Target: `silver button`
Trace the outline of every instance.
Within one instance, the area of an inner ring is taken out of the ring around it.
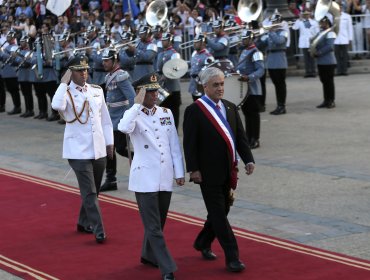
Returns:
[[[158,131],[158,129],[155,129],[155,131]]]
[[[163,159],[161,162],[162,163],[164,163]]]
[[[154,124],[156,121],[153,121]]]
[[[156,137],[156,139],[159,139],[159,137]]]

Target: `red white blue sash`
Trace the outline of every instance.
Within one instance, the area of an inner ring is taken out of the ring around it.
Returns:
[[[203,112],[213,125],[225,141],[227,145],[229,153],[232,159],[233,165],[236,161],[236,153],[234,137],[233,133],[229,124],[223,116],[220,111],[207,97],[203,96],[203,97],[196,100],[195,102]]]

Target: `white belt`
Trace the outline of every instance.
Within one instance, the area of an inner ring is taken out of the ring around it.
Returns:
[[[129,101],[127,100],[118,102],[111,103],[107,102],[107,106],[112,108],[115,107],[121,107],[127,105],[129,105]]]

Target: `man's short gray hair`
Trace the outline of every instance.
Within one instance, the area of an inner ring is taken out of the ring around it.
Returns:
[[[218,68],[214,67],[209,67],[199,73],[199,76],[201,84],[204,85],[212,78],[218,76],[224,77],[224,73]]]

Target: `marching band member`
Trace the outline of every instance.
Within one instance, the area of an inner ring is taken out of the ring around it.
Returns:
[[[176,51],[180,53],[181,52],[180,45],[182,42],[182,36],[176,33],[176,26],[174,22],[170,22],[168,28],[168,33],[171,33],[173,36],[173,47]]]
[[[134,81],[139,79],[145,74],[154,72],[154,62],[157,55],[157,46],[153,42],[151,38],[152,34],[150,26],[141,26],[139,29],[139,36],[140,40],[137,45],[131,44],[128,46],[128,50],[132,57],[132,62],[136,65],[133,71],[132,78]]]
[[[1,113],[5,112],[6,94],[4,83],[2,76],[2,70],[0,66],[0,113]],[[2,49],[5,48],[8,43],[6,39],[6,35],[8,31],[8,28],[4,26],[5,27],[1,27],[0,38],[0,44],[1,48],[0,50],[0,54],[1,56]],[[1,62],[1,58],[0,60]]]
[[[286,97],[287,93],[286,84],[286,70],[288,66],[287,61],[286,52],[286,48],[288,36],[288,32],[286,30],[283,25],[278,25],[282,22],[282,17],[280,13],[276,10],[270,19],[272,24],[279,24],[275,27],[271,28],[267,34],[263,35],[261,39],[267,46],[267,50],[266,67],[268,71],[275,88],[277,103],[277,107],[269,114],[276,115],[286,114]]]
[[[45,56],[43,56],[43,69],[42,77],[35,75],[37,69],[30,75],[34,76],[33,83],[35,89],[35,93],[38,101],[39,114],[34,117],[36,119],[45,119],[49,121],[54,121],[59,120],[61,123],[60,117],[57,111],[51,109],[52,114],[48,117],[48,107],[47,94],[51,102],[58,87],[57,81],[58,79],[57,73],[53,66],[53,61],[45,61]],[[50,30],[49,25],[44,23],[42,27],[42,34],[50,34]],[[37,55],[36,51],[33,55],[31,60],[33,65],[37,65]],[[41,37],[37,37],[35,44],[41,44]],[[66,35],[62,35],[60,38],[61,39]]]
[[[316,77],[316,66],[315,59],[310,55],[309,51],[310,43],[310,39],[314,37],[319,31],[319,27],[318,22],[311,18],[311,13],[309,10],[305,10],[302,14],[301,18],[297,19],[294,23],[292,27],[293,30],[299,30],[299,38],[298,47],[302,50],[304,59],[305,71],[305,78],[310,77]]]
[[[128,49],[128,45],[124,47],[120,48],[119,53],[120,64],[122,69],[128,72],[131,78],[132,78],[134,67],[135,69],[135,65],[133,62],[132,54],[131,54]],[[121,36],[122,40],[121,43],[123,44],[128,43],[134,40],[134,35],[130,32],[128,31],[123,33]]]
[[[160,86],[170,92],[170,94],[161,104],[162,107],[167,107],[172,111],[175,123],[176,130],[178,128],[180,111],[181,99],[181,92],[180,83],[179,79],[170,79],[166,77],[163,74],[163,67],[166,62],[172,59],[181,58],[180,54],[174,49],[173,44],[174,37],[169,33],[162,33],[162,39],[163,51],[160,53],[158,55],[157,69],[159,73],[163,75],[161,81],[164,83]]]
[[[69,60],[69,59],[73,57],[73,50],[75,47],[74,43],[71,42],[70,38],[70,34],[69,32],[65,32],[60,36],[58,40],[59,44],[59,51],[67,51],[64,53],[59,55],[61,70],[60,69],[60,73],[62,76],[67,69],[67,63]]]
[[[91,49],[87,49],[86,52],[89,58],[89,61],[91,61],[91,65],[93,65],[91,83],[99,86],[102,87],[104,93],[105,99],[106,97],[105,78],[107,73],[104,69],[103,63],[102,52],[98,51],[101,49],[109,47],[111,42],[109,35],[105,34],[103,34],[99,36],[99,43],[96,42],[93,44]]]
[[[32,92],[32,82],[34,82],[34,75],[32,75],[31,66],[31,57],[32,53],[29,47],[29,43],[30,37],[27,35],[23,35],[20,40],[20,47],[21,49],[19,53],[15,58],[15,63],[17,64],[17,68],[18,80],[24,99],[26,111],[19,116],[25,118],[29,117],[34,116],[34,108]]]
[[[242,50],[237,67],[241,75],[241,80],[248,83],[248,89],[247,98],[241,107],[245,117],[246,131],[250,147],[252,149],[258,148],[260,145],[259,141],[260,135],[260,97],[262,94],[260,79],[264,74],[264,65],[263,54],[258,50],[253,41],[253,32],[249,30],[244,30],[241,36],[244,49]]]
[[[207,46],[210,50],[210,51],[216,60],[224,59],[228,59],[229,51],[229,39],[227,35],[224,30],[223,22],[220,20],[216,20],[212,22],[212,27],[216,37],[214,38],[207,38]]]
[[[118,130],[117,126],[125,111],[133,105],[135,96],[135,92],[131,84],[131,81],[128,73],[120,68],[119,60],[117,52],[114,48],[108,48],[104,50],[102,58],[105,71],[109,73],[106,77],[107,99],[106,97],[110,117],[112,121],[114,133],[114,143],[113,156],[111,159],[107,159],[106,174],[106,178],[104,184],[101,186],[100,191],[105,192],[103,191],[117,190],[117,180],[116,176],[117,170],[117,161],[115,151],[122,156],[129,157],[127,146],[128,145],[126,135]]]
[[[113,149],[113,134],[112,123],[105,103],[102,89],[98,86],[86,83],[88,75],[87,71],[88,67],[88,58],[79,54],[68,61],[68,69],[64,75],[52,101],[52,107],[63,115],[66,121],[63,145],[63,158],[68,159],[68,163],[74,171],[77,177],[82,201],[77,226],[77,231],[94,234],[97,243],[102,243],[107,239],[104,227],[98,199],[99,189],[106,163],[106,156],[112,157]]]
[[[190,70],[190,79],[188,91],[192,94],[193,102],[197,99],[202,96],[202,92],[198,91],[197,87],[198,83],[197,81],[198,75],[205,65],[215,60],[210,53],[206,48],[206,37],[201,34],[197,34],[193,40],[194,46],[194,51],[192,55],[190,65],[191,63]]]
[[[321,39],[319,41],[316,46],[316,54],[315,56],[317,60],[318,72],[323,88],[323,93],[324,101],[316,108],[326,108],[330,109],[335,107],[335,95],[334,74],[336,66],[337,61],[334,52],[334,44],[336,37],[335,31],[330,31]],[[326,16],[319,21],[321,30],[320,34],[331,27],[331,22]]]
[[[166,245],[163,232],[173,189],[173,179],[181,187],[184,183],[184,167],[181,149],[171,110],[156,106],[159,85],[157,75],[153,73],[144,76],[139,80],[133,83],[138,92],[133,106],[127,110],[117,126],[119,130],[130,135],[135,151],[135,155],[131,167],[129,181],[129,190],[134,192],[144,227],[144,238],[141,253],[141,263],[159,268],[163,280],[171,280],[175,279],[173,272],[178,268]]]
[[[231,47],[230,46],[229,52],[228,59],[232,62],[234,66],[236,66],[238,61],[238,45],[239,37],[240,37],[237,30],[233,29],[235,30],[230,29],[230,31],[227,31],[228,36],[230,45],[234,45]],[[225,28],[233,28],[237,27],[237,23],[231,18],[225,21]]]
[[[16,43],[16,35],[15,31],[11,30],[7,32],[7,40],[8,44],[5,48],[4,51],[0,52],[0,57],[3,62],[2,75],[6,89],[11,95],[14,106],[12,110],[8,112],[9,115],[20,114],[21,112],[21,103],[19,90],[19,86],[17,77],[17,73],[15,72],[15,68],[12,64],[14,60],[14,53],[19,50],[19,47]]]

